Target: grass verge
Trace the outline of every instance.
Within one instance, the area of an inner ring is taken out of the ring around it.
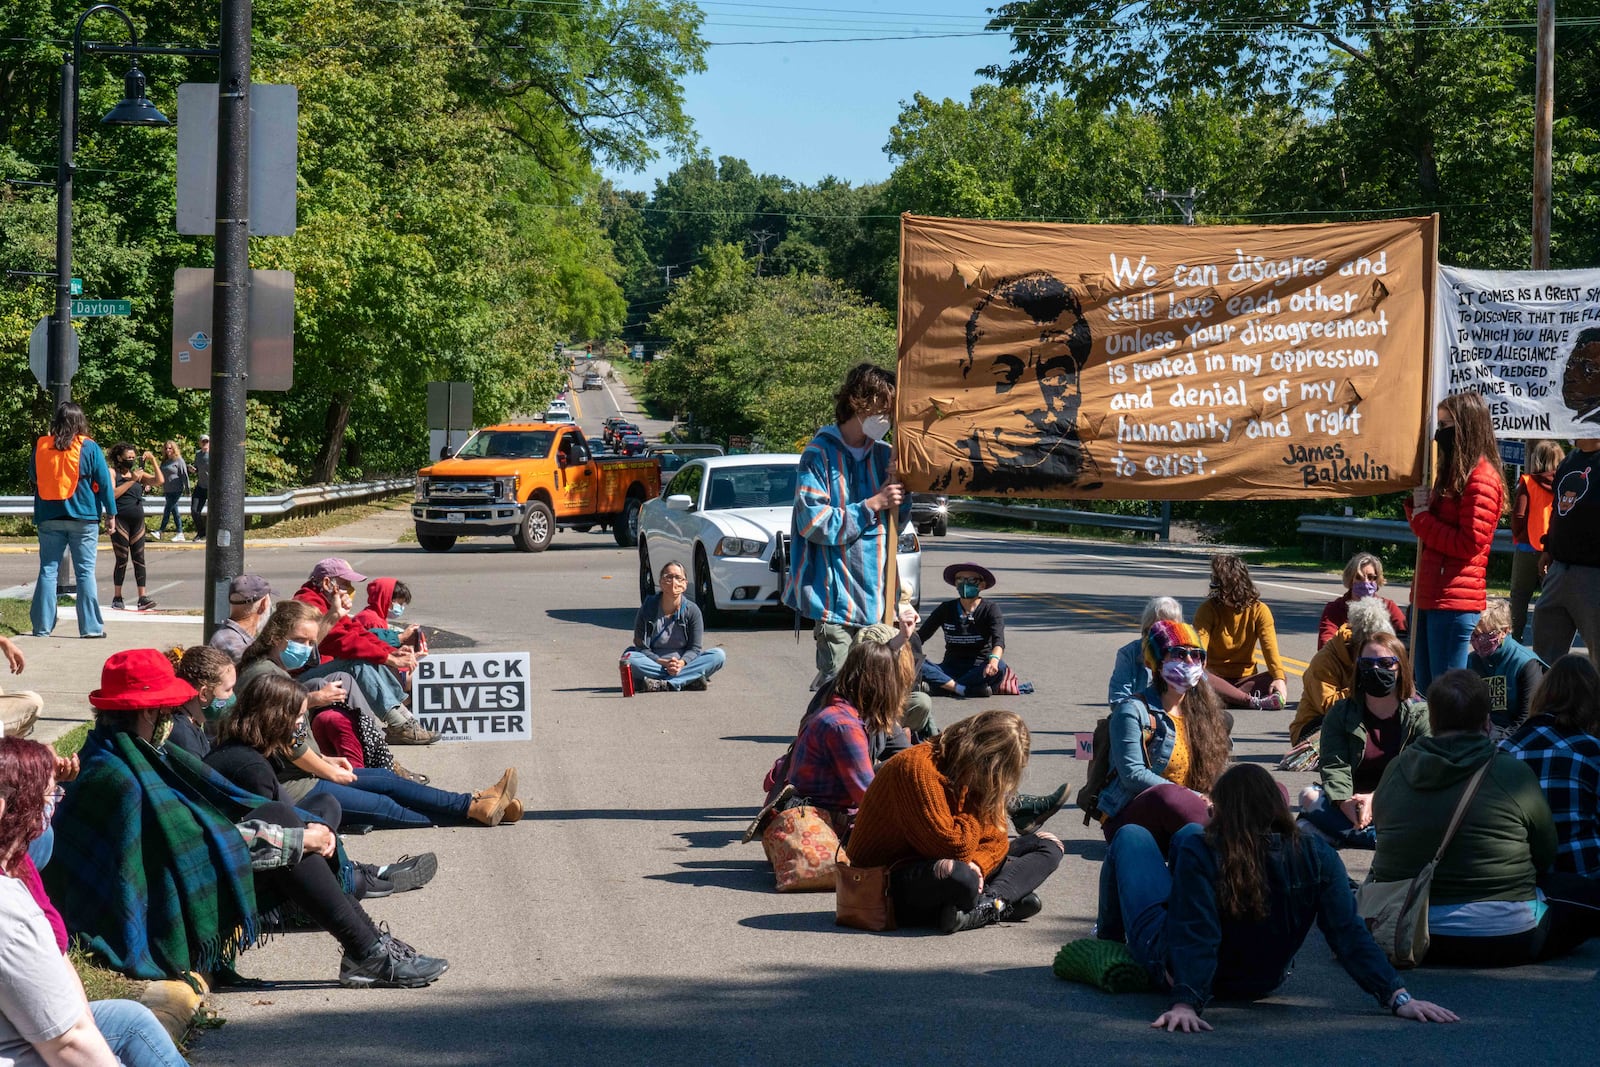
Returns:
[[[0,636],[12,636],[24,633],[31,633],[32,625],[29,613],[31,605],[29,601],[17,599],[0,599]]]

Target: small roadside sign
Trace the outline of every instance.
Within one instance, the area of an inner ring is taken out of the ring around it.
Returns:
[[[83,291],[83,279],[79,278],[70,278],[70,295],[74,297],[81,296]]]
[[[41,318],[31,332],[29,348],[29,360],[30,368],[41,388],[48,389],[48,359],[50,318],[46,316]],[[70,382],[79,366],[79,337],[75,328],[71,328],[71,334],[68,341],[68,357],[67,380]]]
[[[439,733],[443,741],[531,741],[531,655],[526,652],[432,654],[418,661],[413,683],[413,707],[420,726]]]
[[[1499,440],[1498,446],[1503,465],[1524,467],[1526,450],[1525,442],[1521,440]]]
[[[131,300],[117,299],[73,299],[71,306],[72,317],[82,318],[99,317],[122,317],[131,315]]]

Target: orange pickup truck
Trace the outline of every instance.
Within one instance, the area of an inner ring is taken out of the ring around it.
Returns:
[[[660,462],[654,458],[595,457],[580,429],[574,425],[536,422],[500,424],[476,430],[453,456],[419,470],[412,511],[418,543],[425,551],[449,551],[460,536],[510,536],[517,548],[531,553],[545,550],[561,526],[586,531],[596,526],[611,527],[618,544],[625,547],[636,545],[639,510],[645,500],[660,495]]]

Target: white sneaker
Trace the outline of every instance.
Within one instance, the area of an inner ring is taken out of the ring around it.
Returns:
[[[180,532],[175,535],[172,539],[173,543],[183,542],[186,540],[185,536]]]
[[[156,531],[149,534],[150,539],[157,541],[162,540],[163,534],[161,531]]]

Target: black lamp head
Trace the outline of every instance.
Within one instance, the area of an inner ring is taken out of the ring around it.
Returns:
[[[146,98],[146,78],[134,63],[125,76],[124,98],[101,120],[102,124],[126,126],[168,126],[171,122]]]

